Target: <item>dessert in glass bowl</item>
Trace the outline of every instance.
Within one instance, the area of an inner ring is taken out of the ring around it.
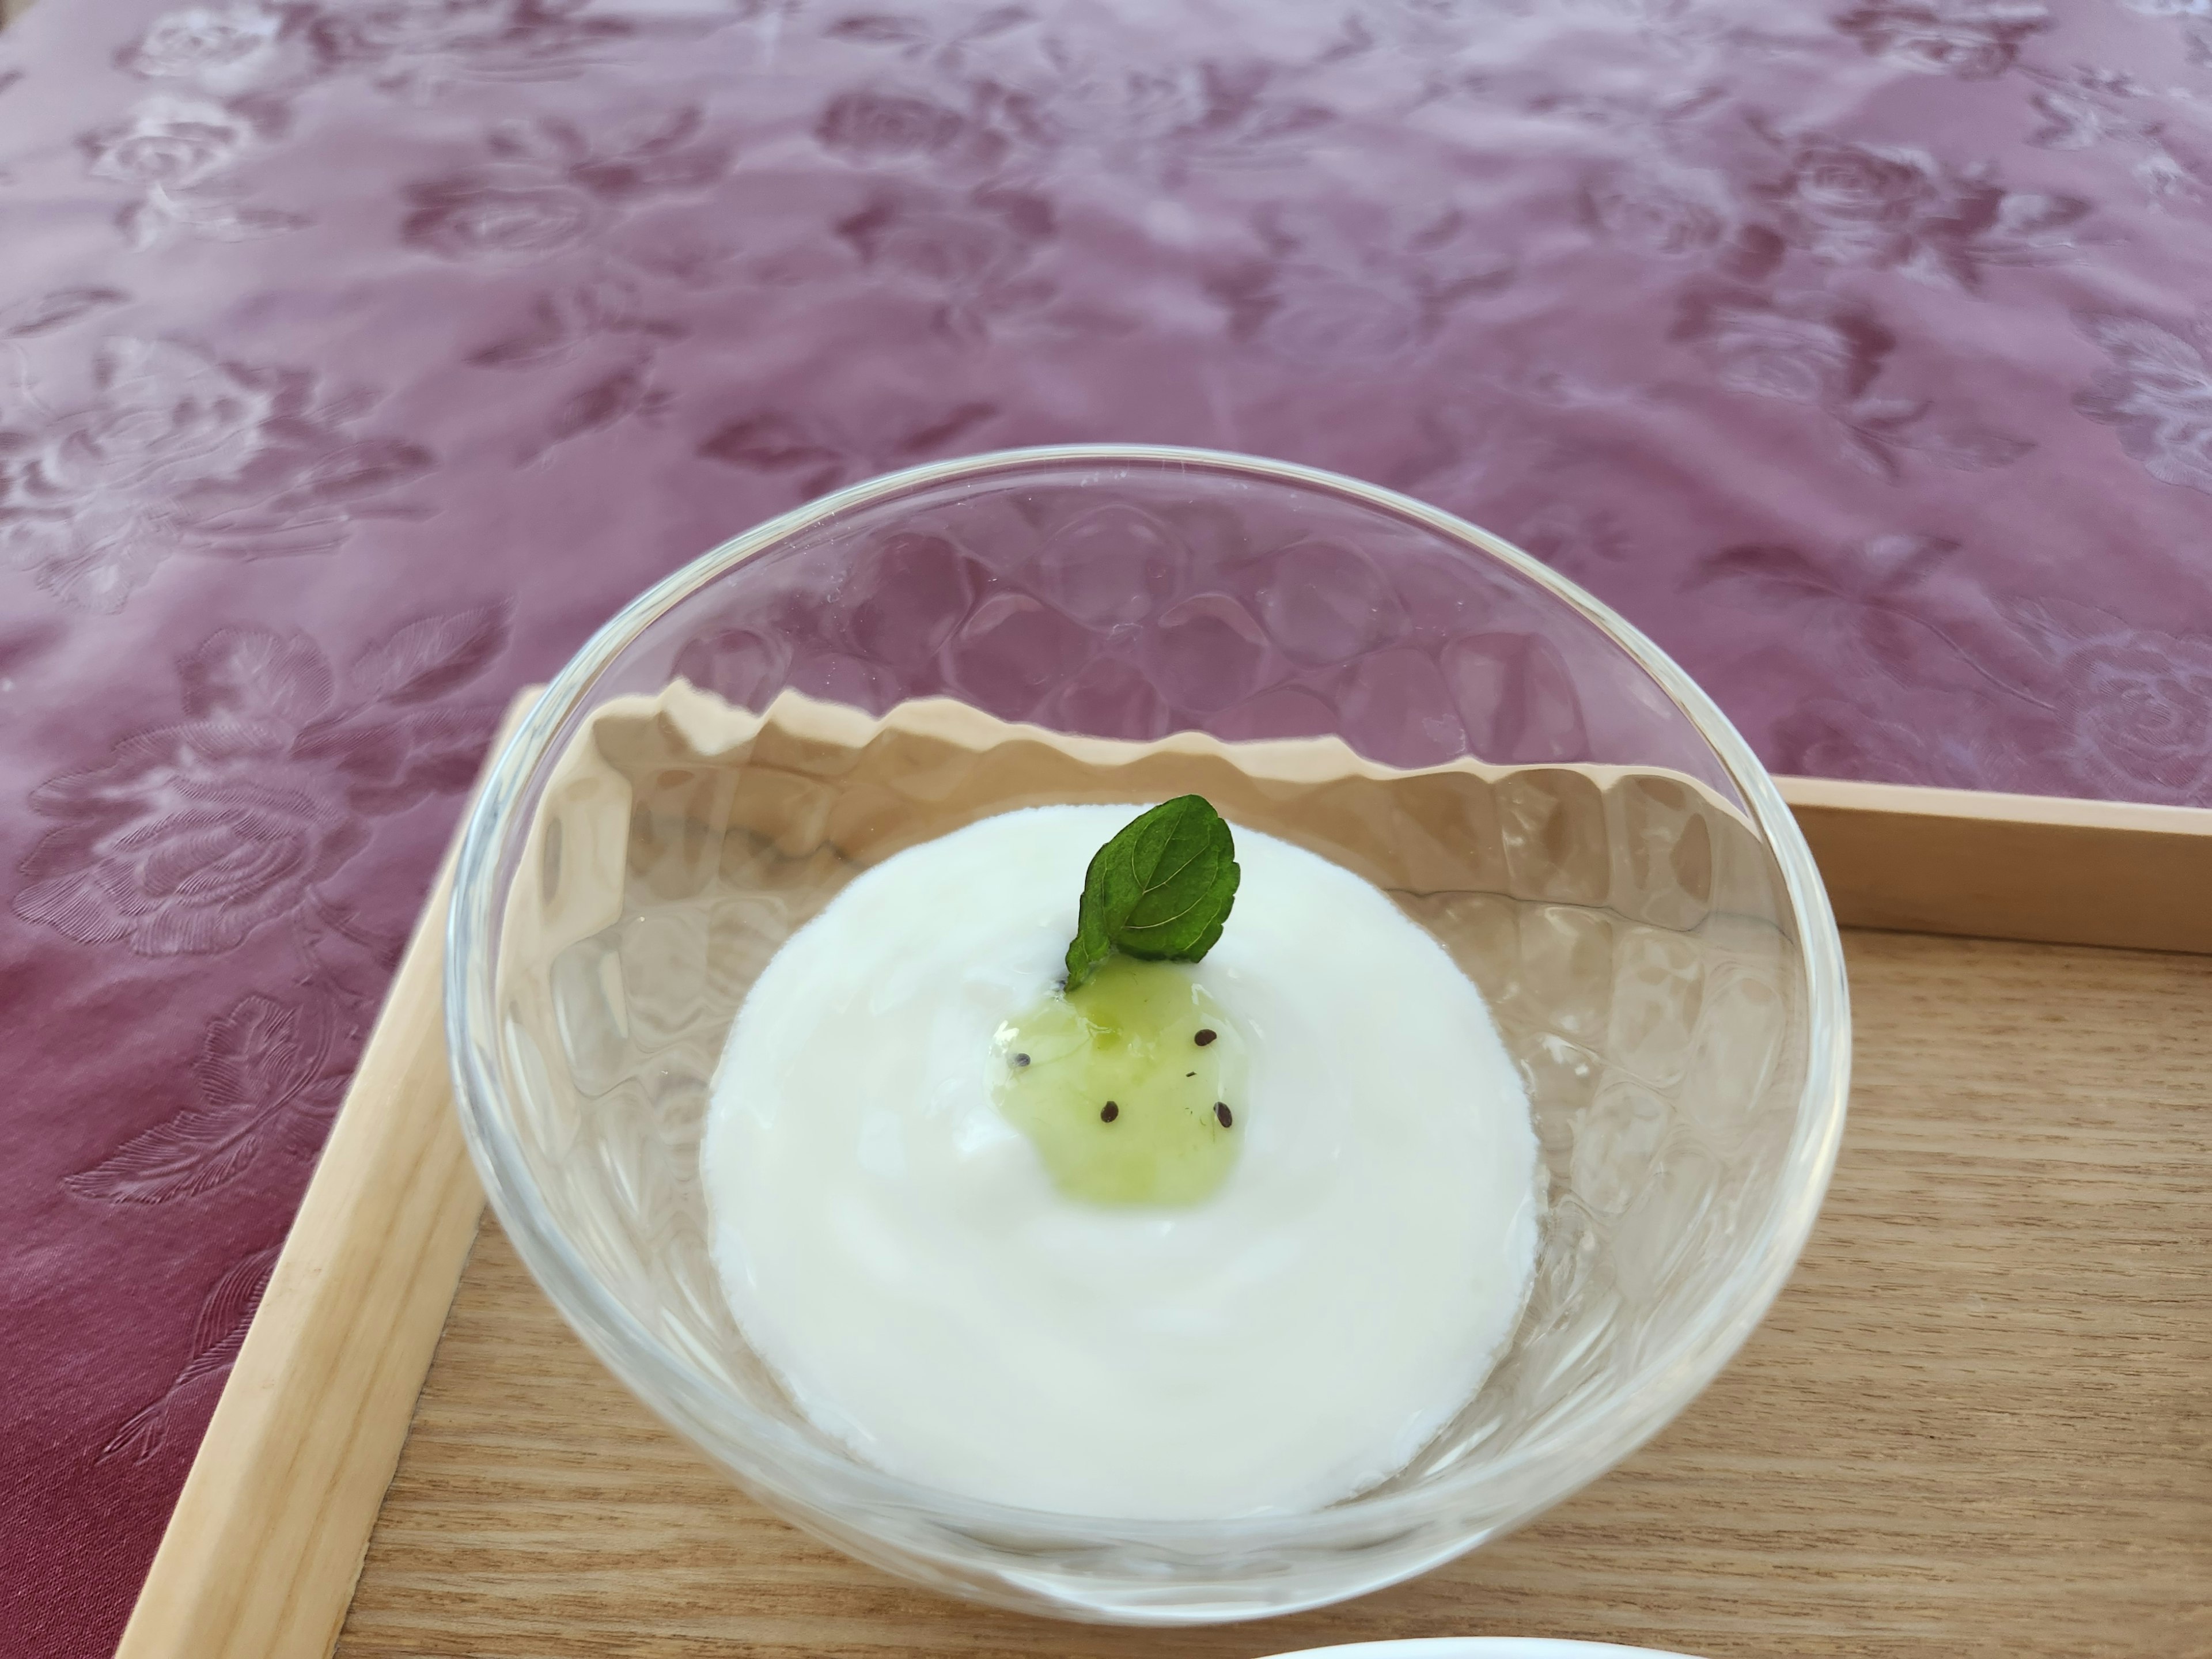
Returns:
[[[1249,1616],[1341,1598],[1419,1571],[1527,1518],[1633,1449],[1712,1376],[1771,1300],[1810,1226],[1841,1130],[1848,1022],[1834,930],[1804,847],[1770,781],[1709,700],[1626,623],[1494,538],[1401,496],[1286,465],[1190,452],[1108,447],[1016,453],[925,468],[827,497],[718,550],[626,610],[562,672],[495,767],[465,842],[454,911],[450,1023],[465,1126],[503,1222],[556,1304],[624,1381],[774,1509],[867,1559],[951,1591],[1065,1616],[1170,1624]]]
[[[1234,912],[1208,894],[1163,811],[1228,828],[1195,796],[1138,815],[1106,805],[1043,805],[991,817],[896,854],[857,877],[776,953],[751,988],[714,1080],[702,1159],[714,1256],[740,1328],[810,1419],[874,1466],[948,1492],[1027,1508],[1137,1520],[1318,1510],[1393,1475],[1472,1397],[1517,1319],[1534,1266],[1537,1153],[1523,1086],[1471,981],[1380,889],[1295,844],[1249,829],[1236,835]],[[1089,960],[1076,948],[1079,872],[1163,826],[1135,936]],[[1211,928],[1218,939],[1146,939],[1181,925]]]

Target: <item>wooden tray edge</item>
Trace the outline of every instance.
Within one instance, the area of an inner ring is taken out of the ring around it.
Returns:
[[[1787,777],[1777,780],[1811,848],[1841,926],[2040,942],[2212,954],[2212,810]]]
[[[483,1198],[452,1111],[442,1022],[442,924],[453,874],[449,853],[194,1463],[118,1652],[118,1659],[267,1659],[331,1650],[482,1212]],[[1843,926],[2212,954],[2212,811],[1784,777],[1778,781],[1804,829]],[[501,742],[537,695],[530,690],[509,709]]]

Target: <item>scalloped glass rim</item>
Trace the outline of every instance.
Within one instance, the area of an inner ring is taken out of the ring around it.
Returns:
[[[1460,1493],[1522,1476],[1530,1493],[1508,1520],[1377,1573],[1369,1590],[1416,1575],[1529,1519],[1629,1455],[1701,1391],[1746,1340],[1787,1279],[1817,1215],[1840,1142],[1849,1080],[1849,1010],[1840,941],[1820,876],[1792,814],[1749,746],[1709,696],[1657,647],[1611,609],[1498,536],[1397,492],[1310,467],[1221,451],[1101,443],[1006,450],[919,466],[855,484],[779,516],[722,544],[664,579],[611,618],[555,678],[492,764],[463,836],[447,935],[447,1030],[465,1136],[495,1208],[523,1260],[579,1334],[647,1401],[747,1481],[817,1508],[824,1488],[856,1511],[914,1511],[965,1530],[1188,1550],[1232,1539],[1239,1550],[1328,1545],[1335,1534],[1432,1521]],[[1806,1085],[1772,1215],[1729,1290],[1573,1433],[1537,1437],[1481,1466],[1445,1472],[1411,1489],[1352,1499],[1318,1511],[1194,1522],[1127,1522],[1024,1510],[953,1496],[834,1455],[704,1382],[600,1285],[545,1214],[519,1146],[490,1105],[501,1089],[493,1000],[500,860],[518,804],[550,760],[550,744],[619,653],[658,618],[722,573],[792,535],[857,508],[930,485],[1073,465],[1177,469],[1318,489],[1419,526],[1504,564],[1583,615],[1653,678],[1719,757],[1781,868],[1804,961],[1808,1006]],[[1340,1589],[1280,1605],[1279,1612],[1343,1599]]]

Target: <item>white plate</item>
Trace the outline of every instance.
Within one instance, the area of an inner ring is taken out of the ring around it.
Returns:
[[[1668,1654],[1648,1649],[1537,1638],[1440,1638],[1342,1645],[1273,1656],[1273,1659],[1685,1659],[1684,1656]]]

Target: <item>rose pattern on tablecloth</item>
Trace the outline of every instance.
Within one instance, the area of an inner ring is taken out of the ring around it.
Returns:
[[[2087,66],[2076,66],[2068,72],[2029,71],[2043,88],[2031,101],[2042,120],[2027,142],[2046,150],[2082,150],[2108,144],[2134,155],[2129,170],[2149,199],[2201,200],[2205,185],[2212,181],[2212,131],[2206,131],[2201,113],[2162,103],[2154,88],[2132,76]]]
[[[1645,253],[1670,257],[1708,254],[1735,237],[1740,228],[1739,210],[1726,179],[1713,170],[1670,167],[1643,159],[1594,174],[1583,186],[1579,204],[1586,222],[1601,236]]]
[[[1002,160],[1010,145],[1008,138],[982,121],[932,99],[871,88],[839,94],[825,105],[815,127],[816,137],[824,149],[860,166],[883,166],[909,160],[931,166],[970,167],[986,171]]]
[[[200,1199],[239,1180],[272,1152],[303,1165],[318,1150],[404,939],[365,921],[329,884],[368,842],[368,822],[467,787],[498,711],[494,705],[454,701],[505,649],[508,610],[497,605],[410,621],[363,648],[343,674],[307,635],[246,626],[219,629],[178,662],[179,722],[123,737],[103,767],[52,778],[32,793],[33,810],[58,823],[23,860],[15,914],[83,944],[120,944],[143,957],[221,957],[265,927],[288,934],[296,969],[282,990],[248,992],[203,1031],[190,1099],[61,1182],[71,1197],[118,1206],[164,1206]],[[130,1415],[97,1454],[142,1462],[162,1449],[173,1412],[234,1359],[276,1251],[270,1245],[227,1269],[207,1295],[185,1363],[155,1398]]]
[[[1209,281],[1209,292],[1228,311],[1231,335],[1296,368],[1342,374],[1383,373],[1432,338],[1452,310],[1468,300],[1497,293],[1512,281],[1513,264],[1493,251],[1473,246],[1466,216],[1450,210],[1413,226],[1392,225],[1385,214],[1349,216],[1365,222],[1340,226],[1289,210],[1268,209],[1254,216],[1253,233],[1265,257]]]
[[[252,152],[281,133],[286,112],[282,104],[256,100],[219,102],[204,98],[157,94],[140,100],[122,120],[85,132],[78,141],[92,178],[117,182],[140,192],[115,211],[116,224],[135,248],[149,249],[181,234],[240,241],[295,228],[309,222],[306,214],[292,210],[246,204],[226,175]]]
[[[147,80],[185,82],[216,97],[247,93],[273,103],[326,77],[356,74],[380,90],[425,104],[469,81],[547,82],[581,74],[617,44],[645,33],[701,33],[700,26],[670,19],[651,21],[592,6],[589,0],[385,0],[384,3],[339,6],[235,0],[228,6],[191,5],[161,15],[114,55],[117,66]]]
[[[326,1001],[286,1003],[253,993],[209,1028],[195,1068],[197,1103],[125,1142],[97,1164],[66,1177],[64,1185],[75,1195],[111,1203],[150,1205],[196,1197],[234,1179],[274,1141],[303,1158],[319,1149],[326,1119],[334,1111],[346,1080],[345,1071],[333,1066],[335,1014]]]
[[[2079,393],[2074,402],[2081,413],[2116,429],[2121,447],[2154,477],[2170,483],[2212,493],[2212,363],[2204,354],[2201,325],[2193,325],[2187,335],[2141,317],[2085,313],[2078,320],[2082,331],[2109,355],[2112,365]]]
[[[592,136],[562,120],[502,127],[487,137],[485,164],[407,186],[410,210],[401,222],[401,240],[427,253],[457,262],[539,266],[562,254],[581,252],[596,265],[593,243],[624,213],[661,199],[696,194],[722,179],[734,161],[730,147],[705,136],[699,106],[684,106],[624,132]],[[655,256],[669,250],[647,242],[629,250],[629,272],[601,269],[568,289],[538,294],[519,327],[471,352],[469,361],[480,366],[531,370],[574,356],[596,338],[619,341],[619,359],[564,392],[517,453],[534,461],[559,444],[632,418],[657,416],[669,397],[653,380],[653,358],[664,344],[687,333],[684,323],[650,307],[641,276],[685,276]]]
[[[290,936],[299,970],[281,993],[248,992],[203,1032],[191,1099],[61,1182],[70,1195],[112,1206],[154,1206],[194,1200],[237,1181],[272,1151],[303,1164],[317,1152],[402,939],[364,924],[326,884],[368,840],[366,822],[467,786],[497,710],[451,699],[486,670],[507,643],[507,611],[496,606],[418,619],[368,646],[342,678],[307,636],[246,627],[219,630],[179,663],[182,722],[123,738],[106,767],[52,779],[33,793],[33,808],[61,823],[25,858],[15,914],[83,943],[119,943],[144,957],[210,957],[234,950],[258,928],[282,927]],[[251,1255],[218,1279],[203,1310],[187,1361],[158,1395],[118,1426],[98,1455],[144,1461],[162,1447],[173,1409],[234,1358],[276,1252],[273,1246]]]
[[[854,426],[771,410],[737,416],[713,429],[699,445],[699,455],[726,465],[790,480],[792,506],[849,483],[937,457],[968,441],[999,412],[991,403],[972,402],[937,407],[893,405],[862,410]]]
[[[1856,40],[1867,52],[1918,73],[1949,76],[1961,80],[1984,80],[2001,76],[2016,65],[2023,46],[2033,36],[2054,27],[2051,9],[2034,0],[1863,0],[1836,20],[1838,28]]]
[[[469,354],[468,362],[481,367],[531,369],[571,360],[599,339],[636,342],[632,355],[647,356],[660,343],[684,337],[690,330],[681,319],[653,307],[640,283],[623,275],[580,281],[575,287],[538,294],[521,319],[510,331],[489,340]]]
[[[2064,257],[2067,229],[2090,211],[2090,204],[2075,197],[2006,190],[1987,168],[1949,170],[1923,151],[1903,147],[1874,147],[1813,135],[1791,144],[1780,178],[1759,187],[1776,213],[1782,238],[1826,264],[1898,270],[1928,280],[1948,280],[1970,289],[1980,286],[1983,270],[1991,264],[2024,264]]]
[[[726,173],[733,159],[729,146],[700,137],[704,118],[697,106],[686,106],[636,131],[598,139],[564,120],[501,127],[485,140],[490,159],[478,167],[407,186],[411,209],[401,223],[403,241],[448,259],[531,262],[587,245],[627,208],[662,196],[703,191]]]
[[[40,586],[65,604],[99,612],[119,610],[168,556],[181,551],[248,560],[336,551],[362,518],[419,514],[419,506],[392,493],[429,471],[435,459],[424,447],[398,438],[362,437],[350,430],[380,400],[374,389],[325,390],[309,371],[222,360],[182,343],[118,336],[99,344],[91,362],[92,400],[71,410],[41,405],[29,386],[14,430],[0,430],[0,562],[31,572]],[[6,335],[41,334],[127,298],[113,289],[80,289],[32,300]]]
[[[14,913],[87,945],[122,944],[143,957],[204,956],[233,950],[259,926],[292,917],[367,842],[368,819],[406,809],[429,794],[465,788],[495,712],[485,706],[446,707],[445,696],[480,675],[506,644],[507,613],[498,606],[411,622],[363,652],[341,684],[323,650],[304,635],[248,627],[222,629],[179,661],[182,720],[125,736],[103,766],[52,778],[31,793],[32,810],[58,823],[23,860]]]
[[[1820,699],[1796,712],[1785,730],[1781,764],[1793,770],[1941,786],[1968,761],[1988,787],[2050,793],[2054,775],[2069,793],[2125,799],[2193,800],[2212,787],[2212,758],[2203,738],[2212,727],[2212,635],[2180,635],[2133,624],[2095,606],[1960,587],[1935,592],[1935,581],[1963,550],[1955,541],[1894,533],[1829,559],[1788,545],[1729,547],[1710,556],[1698,579],[1771,614],[1802,616],[1813,648],[1873,668],[1863,700]],[[1915,727],[1893,716],[1913,694],[1925,694],[1945,716]]]
[[[44,0],[0,45],[0,634],[1,983],[18,1053],[0,1320],[30,1353],[0,1443],[0,1647],[36,1659],[106,1650],[131,1588],[70,1541],[96,1527],[143,1565],[425,884],[497,702],[653,578],[770,513],[893,465],[1018,442],[1115,438],[1218,445],[1339,467],[1464,512],[1594,588],[1698,674],[1772,764],[1843,775],[2212,805],[2212,17],[2197,0],[1353,0],[1329,8],[810,0]],[[966,683],[1042,716],[1259,735],[1309,729],[1316,683],[1348,704],[1403,708],[1422,755],[1453,737],[1578,754],[1595,715],[1562,697],[1563,675],[1437,592],[1371,594],[1440,620],[1417,647],[1371,651],[1346,617],[1174,587],[1175,529],[1126,525],[991,572],[947,547],[938,592],[857,587],[830,622],[797,610],[717,630],[684,660],[737,696],[786,681],[872,701],[848,629],[898,642],[914,684]],[[1062,623],[1066,661],[1001,662],[1002,621],[1034,607]],[[1154,684],[1088,640],[1159,610]]]
[[[1703,356],[1718,385],[1751,395],[1813,405],[1832,416],[1844,428],[1844,451],[1853,461],[1893,483],[1902,480],[1905,459],[1916,455],[1956,470],[1976,471],[2008,465],[2029,452],[2033,441],[1942,416],[1932,400],[1874,396],[1874,385],[1897,345],[1896,338],[1868,308],[1817,292],[1779,293],[1694,288],[1686,292],[1674,334]]]
[[[1778,293],[1707,288],[1686,290],[1674,334],[1698,351],[1718,385],[1753,395],[1828,408],[1848,407],[1869,390],[1897,343],[1868,307],[1816,292]]]
[[[1059,295],[1055,283],[1035,269],[1040,256],[1056,237],[1055,218],[1049,200],[1031,191],[984,185],[964,192],[897,185],[876,188],[862,210],[839,222],[835,230],[863,266],[926,301],[931,329],[948,340],[981,345],[997,330],[1043,318]]]
[[[616,44],[642,32],[643,25],[632,17],[592,9],[584,0],[384,0],[383,3],[309,8],[301,27],[320,69],[362,73],[380,88],[422,102],[466,80],[554,81],[580,73]]]
[[[367,823],[468,786],[496,708],[451,699],[489,668],[507,643],[507,610],[491,606],[408,623],[366,648],[342,678],[311,638],[261,629],[221,629],[179,662],[184,722],[121,738],[106,766],[51,780],[33,793],[33,808],[61,823],[25,858],[15,914],[91,945],[116,941],[142,956],[222,956],[263,927],[284,927],[295,950],[295,977],[279,994],[252,990],[204,1030],[191,1099],[61,1182],[68,1194],[112,1206],[171,1206],[228,1187],[272,1152],[310,1160],[342,1097],[374,1005],[404,940],[367,926],[327,885],[370,838]],[[158,1452],[177,1401],[231,1363],[275,1253],[270,1247],[216,1282],[208,1310],[238,1290],[230,1317],[204,1312],[185,1368],[100,1448],[100,1459]]]
[[[117,63],[132,74],[151,80],[186,80],[216,95],[231,94],[281,78],[278,70],[289,40],[298,34],[297,27],[288,27],[287,14],[271,6],[248,3],[218,8],[198,4],[163,15],[118,54]]]
[[[31,295],[0,308],[0,341],[21,341],[59,329],[97,311],[126,302],[131,296],[114,288],[87,285]]]
[[[2085,793],[2122,799],[2198,799],[2212,787],[2212,757],[2207,755],[2203,735],[2212,728],[2212,639],[2133,625],[2107,611],[2062,601],[2015,599],[2004,607],[2018,634],[2039,647],[2045,697],[2053,712],[2062,760]]]
[[[1294,90],[1306,65],[1274,65],[1243,52],[1180,64],[1167,72],[1133,66],[1055,21],[1019,5],[990,8],[964,24],[921,15],[884,13],[848,15],[828,25],[828,38],[876,49],[901,64],[910,81],[923,69],[964,94],[964,112],[908,94],[897,98],[914,122],[926,107],[942,112],[928,125],[939,149],[969,161],[1081,155],[1173,188],[1188,182],[1193,168],[1265,166],[1334,119],[1331,108]],[[873,90],[833,100],[817,131],[825,142],[862,109],[890,113],[884,92]],[[1317,61],[1370,51],[1375,40],[1353,34]]]
[[[226,1375],[241,1348],[281,1247],[271,1244],[252,1252],[234,1263],[216,1279],[204,1299],[193,1328],[186,1358],[160,1397],[128,1419],[100,1451],[99,1462],[122,1455],[141,1462],[161,1449],[170,1431],[172,1413],[190,1396],[195,1384]]]

